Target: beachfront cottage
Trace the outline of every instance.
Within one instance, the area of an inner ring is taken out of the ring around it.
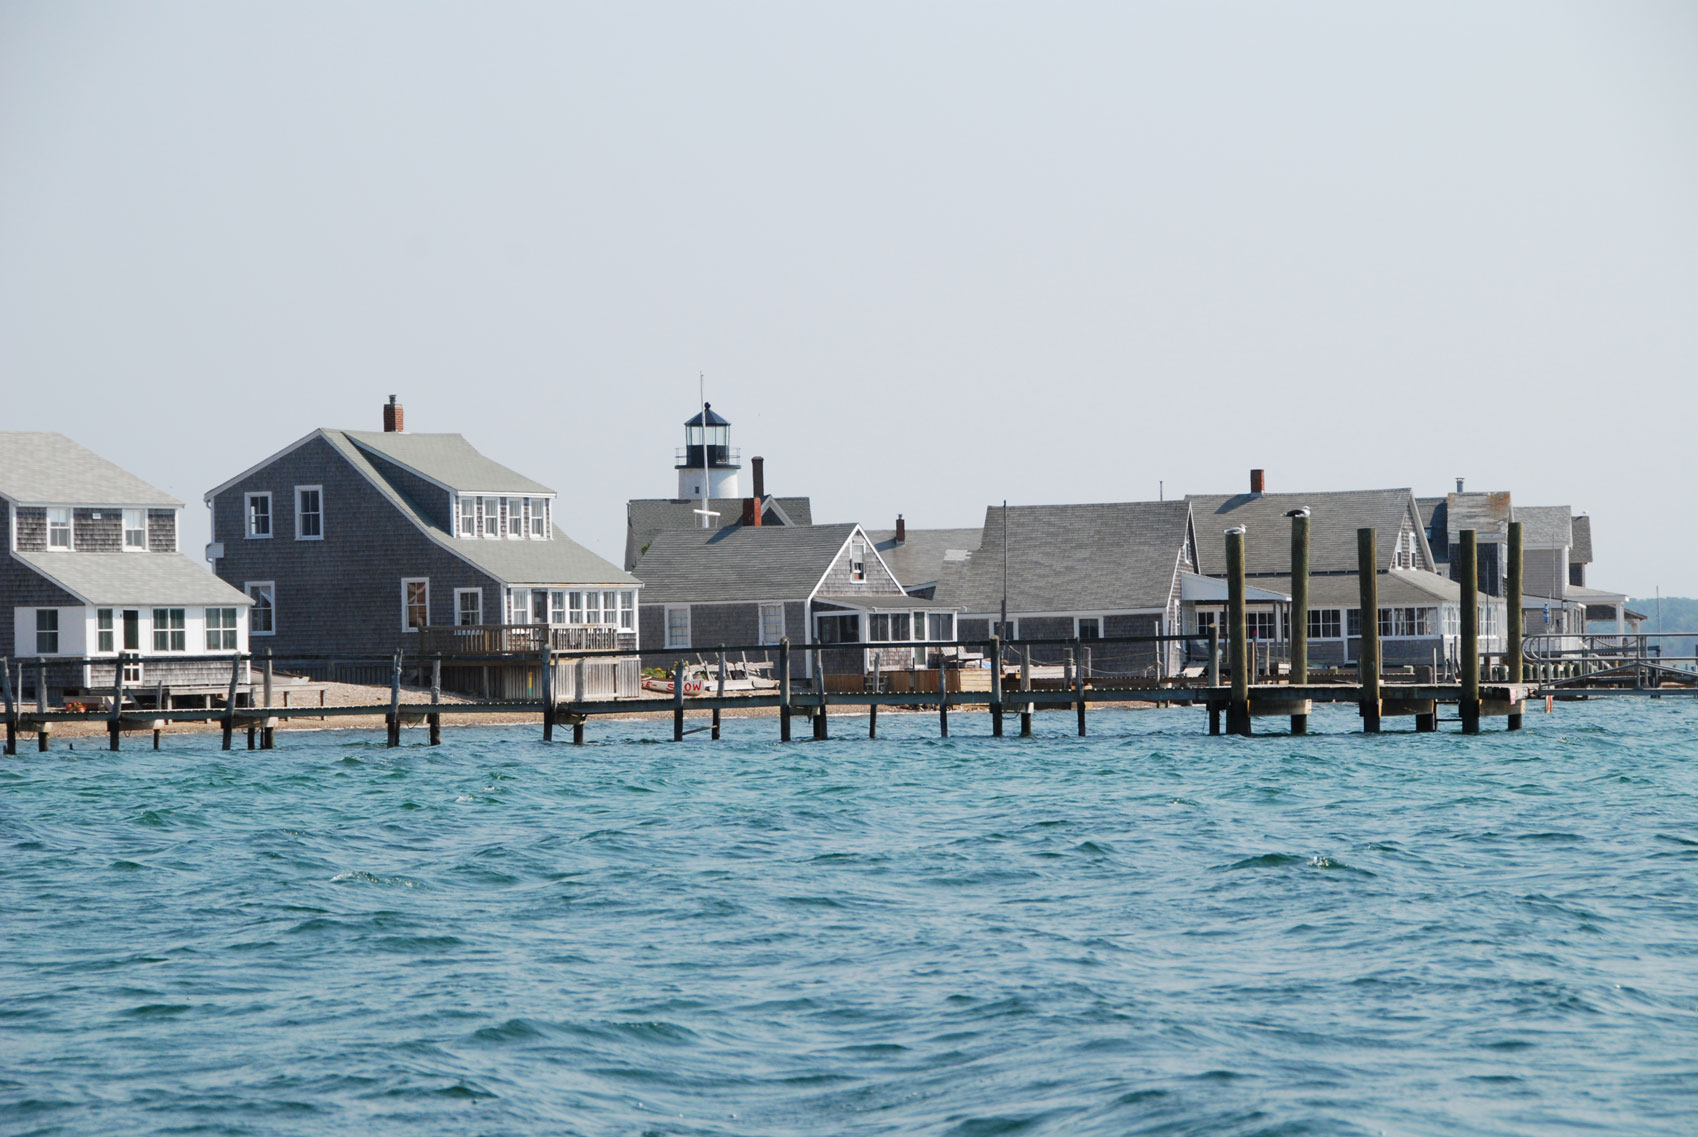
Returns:
[[[22,692],[32,700],[44,665],[49,698],[114,688],[121,656],[126,687],[221,684],[229,680],[231,654],[247,650],[247,597],[177,551],[181,502],[59,433],[0,431],[0,507],[8,553],[0,569],[0,649],[22,668]],[[13,668],[14,693],[18,693],[19,671]]]
[[[562,531],[555,491],[483,455],[459,434],[405,433],[401,408],[392,397],[384,410],[383,431],[316,430],[208,492],[213,540],[207,551],[217,574],[252,599],[249,629],[255,649],[296,656],[383,656],[400,647],[412,653],[428,638],[439,651],[460,644],[488,649],[535,638],[534,626],[546,626],[556,647],[637,648],[639,581],[572,540]]]
[[[1080,639],[1091,646],[1091,673],[1158,678],[1173,674],[1184,658],[1176,644],[1092,644],[1105,637],[1175,634],[1179,631],[1183,580],[1196,566],[1195,536],[1189,506],[1182,501],[988,507],[977,550],[965,561],[945,562],[936,596],[961,606],[960,634],[964,638],[988,637],[1000,626],[1006,600],[1005,639],[1038,640]],[[1034,648],[1033,661],[1044,665],[1060,661],[1062,645]]]
[[[1460,587],[1441,572],[1428,540],[1423,510],[1410,489],[1266,493],[1263,471],[1252,471],[1248,494],[1188,496],[1196,521],[1202,574],[1224,581],[1226,574],[1224,530],[1238,525],[1246,528],[1246,584],[1289,595],[1291,511],[1310,509],[1309,660],[1315,664],[1350,662],[1358,658],[1361,629],[1358,529],[1376,530],[1378,621],[1382,658],[1386,665],[1429,664],[1454,659],[1460,636]],[[1502,597],[1482,585],[1478,606],[1482,652],[1501,651],[1506,619]],[[1271,614],[1252,618],[1251,637],[1271,644],[1275,658],[1284,658],[1290,638],[1289,618]],[[1205,635],[1209,623],[1224,620],[1225,599],[1187,604],[1188,628]]]
[[[907,646],[918,640],[954,638],[954,609],[947,604],[909,596],[859,524],[802,526],[736,526],[718,530],[669,530],[658,533],[636,567],[646,589],[641,621],[646,663],[664,666],[672,660],[712,659],[717,647],[774,647],[786,636],[792,644],[792,674],[812,676],[809,644],[832,645],[822,658],[828,675],[854,675],[926,664],[923,650]]]

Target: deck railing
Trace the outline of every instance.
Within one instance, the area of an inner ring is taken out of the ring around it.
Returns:
[[[420,629],[419,653],[426,655],[454,656],[536,655],[546,648],[576,652],[630,650],[635,642],[635,632],[609,625],[486,624],[482,625],[430,626]]]

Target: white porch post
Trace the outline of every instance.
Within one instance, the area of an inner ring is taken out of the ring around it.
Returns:
[[[1625,607],[1624,603],[1619,603],[1615,605],[1616,627],[1617,635],[1625,634],[1625,617],[1624,615]]]

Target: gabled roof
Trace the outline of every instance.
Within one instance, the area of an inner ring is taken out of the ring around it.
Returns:
[[[358,446],[450,490],[489,494],[552,495],[553,490],[483,455],[458,433],[417,433],[370,431],[327,431],[325,435],[338,434]]]
[[[89,605],[119,605],[250,606],[251,599],[181,553],[132,553],[40,552],[12,554],[20,561]]]
[[[1530,549],[1555,549],[1571,546],[1573,542],[1571,509],[1567,506],[1548,507],[1518,507],[1513,510],[1513,519],[1523,524],[1523,547]]]
[[[679,529],[702,531],[701,518],[695,511],[700,508],[700,499],[633,499],[627,502],[627,537],[625,562],[633,567],[658,532]],[[763,501],[763,525],[811,525],[811,499],[805,496],[780,498],[769,495]],[[708,508],[719,515],[710,519],[710,529],[731,527],[740,523],[744,498],[711,498]]]
[[[869,530],[865,531],[889,569],[907,589],[916,589],[937,583],[942,574],[946,556],[950,551],[971,552],[978,550],[983,533],[982,528],[917,529],[907,527],[904,542],[897,543],[894,530]]]
[[[858,525],[846,523],[820,526],[732,527],[712,531],[681,529],[659,531],[635,569],[644,585],[644,604],[800,600],[811,597]]]
[[[1376,574],[1377,601],[1381,607],[1410,606],[1430,606],[1442,603],[1454,604],[1460,602],[1460,585],[1442,576],[1424,570],[1393,568]],[[1357,575],[1311,576],[1309,584],[1309,608],[1356,608],[1360,606],[1360,583]],[[1256,584],[1288,594],[1292,591],[1290,575],[1256,578]],[[1490,602],[1493,598],[1481,595],[1481,602]]]
[[[1569,559],[1571,564],[1589,564],[1593,561],[1592,535],[1589,515],[1581,514],[1572,518],[1573,543],[1571,547]]]
[[[968,613],[1000,612],[1003,593],[1005,519],[1007,532],[1007,598],[1009,613],[1049,613],[1162,610],[1170,603],[1180,557],[1190,529],[1191,509],[1185,501],[988,507],[978,552],[966,562],[964,578],[957,589],[947,565],[943,574],[950,585],[947,595],[943,582],[936,593],[939,602],[955,604]]]
[[[0,431],[0,493],[20,504],[67,506],[150,506],[162,508],[180,508],[183,503],[60,433]]]
[[[1379,532],[1376,550],[1382,567],[1389,567],[1395,555],[1395,534],[1406,525],[1411,526],[1429,563],[1431,555],[1412,490],[1403,489],[1189,496],[1198,537],[1199,570],[1206,576],[1226,575],[1224,530],[1241,525],[1246,528],[1246,573],[1290,573],[1291,520],[1285,515],[1304,506],[1310,509],[1310,573],[1353,572],[1358,568],[1357,530],[1371,526]]]

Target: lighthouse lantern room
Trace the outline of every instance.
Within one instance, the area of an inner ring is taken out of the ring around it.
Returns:
[[[711,403],[704,403],[702,411],[685,421],[685,446],[679,449],[675,463],[678,476],[678,500],[740,498],[740,455],[730,444],[730,422],[712,410]]]

